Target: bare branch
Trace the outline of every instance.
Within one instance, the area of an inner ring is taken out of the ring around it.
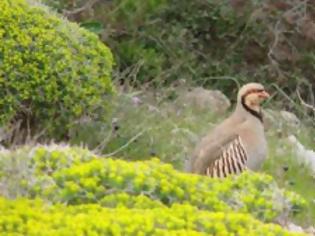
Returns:
[[[297,88],[296,92],[299,100],[302,106],[307,107],[305,108],[311,109],[315,114],[315,106],[308,104],[303,100],[298,89]]]
[[[78,14],[82,12],[87,10],[91,10],[91,9],[94,5],[100,1],[101,0],[90,0],[86,2],[83,6],[70,11],[66,10],[64,10],[63,14],[67,17]]]
[[[144,130],[140,132],[130,139],[129,139],[127,143],[126,143],[122,146],[117,149],[111,153],[103,155],[103,157],[109,157],[113,156],[118,153],[122,151],[122,150],[126,148],[133,142],[138,138],[144,134],[146,130]]]
[[[100,153],[107,145],[114,134],[114,132],[115,132],[113,128],[111,130],[106,137],[95,149],[95,151]]]
[[[282,73],[279,67],[279,63],[277,61],[274,57],[275,53],[274,51],[278,45],[280,36],[282,33],[282,31],[280,29],[280,20],[278,20],[277,23],[276,23],[273,31],[274,35],[274,40],[270,48],[269,47],[268,57],[272,65],[276,71],[277,71],[278,75],[282,75]]]
[[[285,30],[281,29],[282,23],[282,18],[287,18],[291,16],[299,16],[296,25],[297,23],[297,31],[299,31],[298,27],[302,24],[304,19],[306,18],[306,14],[307,4],[309,0],[304,0],[295,5],[290,9],[283,13],[276,23],[272,31],[274,35],[274,39],[272,44],[269,48],[268,55],[267,53],[268,58],[271,63],[271,64],[278,74],[278,76],[283,76],[284,78],[287,73],[286,73],[280,69],[279,63],[275,57],[276,53],[277,52],[275,52],[279,44],[282,40],[286,40],[282,38],[284,31]],[[292,44],[292,50],[298,51],[297,48],[296,50]],[[290,44],[288,41],[286,42]]]

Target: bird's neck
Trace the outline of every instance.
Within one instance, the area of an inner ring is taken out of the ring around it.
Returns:
[[[257,119],[262,123],[263,123],[263,117],[261,108],[259,104],[249,104],[245,102],[245,99],[241,99],[240,104],[239,103],[238,109],[241,109],[241,112],[247,115],[245,116],[249,116],[248,115]]]

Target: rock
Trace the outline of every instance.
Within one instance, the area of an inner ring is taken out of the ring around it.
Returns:
[[[143,103],[141,99],[137,96],[132,96],[134,97],[131,97],[132,104],[135,106],[138,106]]]
[[[300,126],[300,121],[295,114],[287,111],[282,110],[281,112],[280,110],[280,114],[282,118],[283,118],[287,125],[292,127],[296,127]]]
[[[305,228],[305,232],[309,234],[310,235],[315,235],[315,227],[313,226],[308,227],[306,230]]]
[[[294,223],[290,222],[287,226],[286,228],[288,229],[286,230],[290,230],[288,231],[299,233],[303,233],[304,231],[302,227],[294,224]]]
[[[202,110],[206,110],[217,114],[222,114],[226,112],[227,110],[231,105],[231,104],[228,98],[221,92],[217,90],[208,90],[201,87],[197,87],[195,88],[194,88],[190,91],[180,94],[178,98],[177,97],[177,102],[186,106],[191,106],[198,109]]]
[[[293,147],[295,151],[297,158],[298,162],[307,166],[309,166],[314,176],[315,176],[315,151],[305,148],[294,135],[290,135],[288,138],[289,141]]]
[[[315,228],[313,226],[307,227],[309,228],[304,228],[291,222],[289,222],[284,225],[280,225],[289,231],[296,233],[305,233],[309,235],[315,235]]]
[[[285,132],[286,130],[290,130],[293,128],[299,128],[301,123],[299,119],[298,119],[296,115],[290,112],[282,110],[283,111],[277,111],[270,109],[265,109],[264,112],[264,121],[265,127],[268,131],[268,129],[278,130],[282,132]]]

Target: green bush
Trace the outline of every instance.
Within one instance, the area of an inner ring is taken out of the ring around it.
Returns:
[[[189,83],[203,85],[221,90],[229,94],[238,90],[231,78],[237,80],[240,84],[250,81],[259,81],[271,87],[278,92],[277,99],[283,99],[283,94],[275,86],[279,87],[289,94],[295,95],[297,85],[304,84],[301,88],[305,99],[312,103],[315,83],[314,75],[315,49],[314,38],[315,27],[311,19],[315,12],[314,5],[310,2],[303,4],[299,0],[275,2],[271,1],[236,1],[226,0],[220,1],[188,0],[178,1],[152,0],[148,1],[134,0],[112,0],[111,4],[99,2],[92,8],[78,14],[69,15],[70,18],[87,26],[87,28],[94,25],[84,24],[93,20],[104,27],[100,31],[103,39],[108,42],[114,54],[118,64],[118,70],[131,74],[130,78],[140,84],[150,82],[156,85],[167,84],[184,79]],[[58,7],[61,13],[64,10],[71,11],[84,4],[83,0],[44,0],[49,4],[61,3]],[[292,109],[301,110],[292,104],[285,104]],[[299,102],[296,96],[292,96],[293,101]],[[123,78],[128,82],[129,78]]]
[[[97,36],[79,27],[74,23],[70,23],[58,17],[39,5],[28,4],[23,0],[2,0],[0,4],[1,11],[0,20],[0,117],[0,124],[5,125],[9,123],[20,122],[22,129],[30,129],[34,133],[46,128],[46,134],[51,137],[60,138],[67,134],[69,126],[82,116],[97,116],[98,112],[108,109],[108,95],[112,94],[113,88],[110,80],[113,60],[110,50],[99,41]]]
[[[143,162],[129,163],[122,161],[114,161],[110,159],[103,160],[101,159],[91,161],[85,164],[73,166],[72,168],[62,170],[55,173],[52,178],[56,181],[56,188],[54,185],[51,191],[63,202],[71,204],[77,204],[98,202],[103,197],[112,192],[125,192],[135,195],[143,194],[155,200],[158,200],[167,205],[171,205],[178,202],[183,203],[187,202],[202,209],[214,211],[227,211],[233,209],[238,211],[250,213],[262,220],[269,221],[280,215],[283,210],[287,208],[294,212],[300,211],[304,203],[298,196],[291,193],[285,193],[277,188],[271,177],[261,175],[246,173],[237,178],[229,178],[225,180],[216,180],[198,176],[183,174],[174,170],[170,165],[163,165],[156,160]]]
[[[96,158],[95,154],[85,149],[66,146],[68,145],[52,145],[48,146],[37,146],[35,149],[27,146],[20,148],[14,151],[3,149],[0,152],[0,178],[5,190],[2,194],[12,197],[25,196],[30,196],[36,190],[35,183],[41,182],[43,189],[47,184],[51,184],[50,175],[54,173],[57,170],[68,168],[75,164],[83,163],[92,160]],[[13,171],[14,175],[11,174]]]
[[[19,149],[13,152],[9,152],[4,150],[0,152],[0,169],[1,185],[7,189],[5,196],[15,198],[20,196],[31,197],[40,197],[55,203],[65,203],[74,205],[92,203],[98,203],[108,207],[114,207],[122,205],[138,208],[159,207],[163,204],[168,207],[177,203],[184,204],[189,204],[203,210],[228,212],[233,211],[248,213],[259,219],[268,222],[274,219],[285,211],[298,214],[305,205],[305,201],[293,193],[279,189],[271,177],[263,174],[245,173],[237,177],[230,177],[223,180],[182,173],[177,171],[170,165],[160,163],[157,159],[141,162],[129,162],[98,157],[84,149],[54,146],[50,147],[38,146],[40,147]]]
[[[99,204],[103,206],[108,207],[114,208],[117,207],[142,209],[146,209],[161,208],[166,207],[163,203],[158,200],[153,200],[150,198],[144,195],[130,195],[124,192],[123,193],[111,194],[107,195],[99,201]]]
[[[52,206],[46,205],[41,201],[35,201],[22,199],[18,200],[7,200],[0,197],[0,231],[4,234],[27,235],[55,235],[120,235],[218,235],[222,236],[233,235],[275,235],[279,236],[300,235],[304,234],[286,232],[279,225],[268,224],[264,224],[248,215],[239,213],[208,212],[199,210],[189,205],[184,205],[176,204],[170,208],[138,209],[117,208],[115,209],[104,208],[95,204],[72,206],[56,205]]]

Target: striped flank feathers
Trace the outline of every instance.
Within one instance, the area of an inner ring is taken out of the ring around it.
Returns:
[[[217,177],[222,178],[232,174],[239,174],[248,168],[246,166],[247,159],[247,155],[244,147],[241,140],[240,136],[239,136],[234,140],[233,140],[227,148],[223,150],[219,158],[206,169],[206,175],[212,177]]]

